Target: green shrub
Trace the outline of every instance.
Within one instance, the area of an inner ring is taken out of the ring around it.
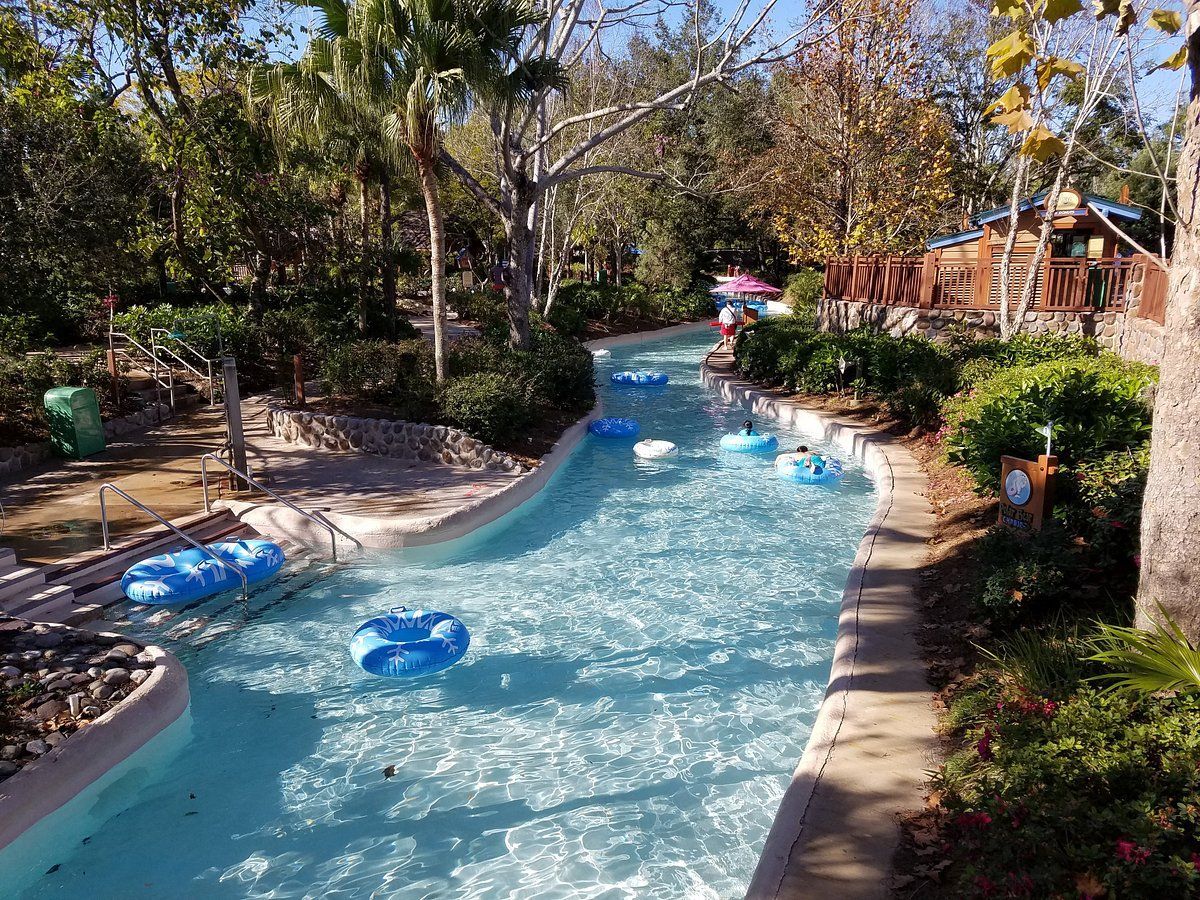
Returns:
[[[177,306],[169,304],[160,304],[153,307],[134,305],[114,317],[113,327],[115,331],[128,334],[144,345],[149,346],[151,328],[160,328],[183,333],[185,341],[207,357],[217,358],[223,349],[225,354],[237,356],[239,362],[259,359],[266,342],[264,331],[253,319],[245,307],[221,303],[211,303],[195,306]]]
[[[1149,462],[1149,442],[1140,446],[1111,451],[1093,459],[1085,460],[1060,475],[1054,516],[1072,533],[1086,540],[1099,565],[1117,574],[1132,575],[1132,564],[1138,549],[1142,503]]]
[[[978,544],[982,582],[977,602],[993,622],[1043,619],[1057,612],[1062,605],[1073,600],[1072,592],[1079,582],[1081,567],[1071,539],[1062,529],[1048,527],[1036,536],[1021,535],[1001,526],[994,526]]]
[[[37,353],[26,356],[0,356],[0,446],[45,439],[48,433],[43,399],[46,391],[57,386],[89,387],[95,391],[103,418],[111,418],[136,405],[122,387],[123,404],[121,409],[115,405],[111,392],[111,380],[104,351],[95,350],[77,358],[65,358],[52,353]]]
[[[482,323],[504,322],[506,314],[504,294],[485,287],[483,291],[447,291],[447,305],[463,320]]]
[[[327,391],[348,398],[386,405],[407,420],[429,419],[436,409],[434,398],[434,364],[432,348],[423,338],[393,343],[377,340],[354,341],[332,348],[325,358],[321,373]]]
[[[815,269],[803,269],[789,275],[786,280],[782,299],[792,307],[793,314],[807,322],[815,322],[817,306],[823,292],[824,273]]]
[[[948,759],[940,779],[948,824],[944,847],[955,865],[948,874],[955,896],[1100,897],[1147,898],[1194,896],[1200,885],[1200,807],[1200,697],[1140,698],[1104,693],[1081,685],[1062,703],[1019,692],[989,695],[991,712],[965,735],[964,748]]]
[[[478,373],[450,379],[440,392],[439,401],[444,417],[473,436],[488,443],[506,443],[513,439],[533,421],[533,409],[529,399],[527,386],[505,374],[497,373]]]
[[[33,317],[21,314],[0,315],[0,353],[14,354],[21,354],[33,348],[41,332],[39,324]]]
[[[570,282],[561,286],[551,313],[551,322],[557,326],[555,319],[557,309],[568,307],[577,311],[588,319],[609,322],[624,320],[655,322],[691,321],[714,315],[714,301],[704,285],[697,285],[681,288],[667,287],[651,288],[637,282],[620,285],[603,285],[586,282]]]
[[[450,373],[456,377],[485,373],[500,373],[525,386],[531,402],[547,411],[556,410],[583,413],[595,403],[594,365],[592,355],[583,345],[555,332],[536,327],[533,332],[533,349],[528,352],[513,350],[500,340],[468,339],[456,342],[450,350]]]
[[[559,333],[579,339],[585,335],[588,323],[586,316],[580,311],[571,306],[559,303],[552,306],[547,320]]]
[[[1044,449],[1044,439],[1035,429],[1053,419],[1054,452],[1068,468],[1107,452],[1140,445],[1149,435],[1150,411],[1144,395],[1157,378],[1153,368],[1124,362],[1109,353],[1100,357],[1060,360],[1002,370],[946,403],[944,445],[949,459],[964,466],[982,489],[993,491],[998,487],[1001,454],[1034,457]]]

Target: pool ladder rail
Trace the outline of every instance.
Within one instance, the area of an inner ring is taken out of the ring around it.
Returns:
[[[242,480],[271,497],[292,511],[321,528],[329,534],[332,559],[338,561],[336,535],[340,534],[361,550],[363,545],[355,538],[329,521],[321,511],[308,512],[284,498],[252,477],[248,472],[243,472],[214,453],[206,453],[200,457],[204,508],[206,512],[212,512],[209,490],[207,463],[211,461],[228,471],[234,478]]]

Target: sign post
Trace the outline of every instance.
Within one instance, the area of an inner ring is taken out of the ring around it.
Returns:
[[[1009,456],[1001,456],[1002,472],[998,522],[1016,531],[1028,533],[1040,530],[1052,507],[1054,479],[1058,469],[1057,456],[1040,455],[1036,462]]]

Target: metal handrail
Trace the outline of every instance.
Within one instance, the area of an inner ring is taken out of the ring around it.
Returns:
[[[212,453],[206,453],[200,457],[204,506],[206,512],[211,512],[206,465],[208,460],[212,460],[231,473],[267,494],[293,511],[329,532],[331,543],[332,558],[337,561],[337,553],[335,532],[350,540],[361,549],[362,544],[355,538],[322,517],[310,514],[257,481],[246,472],[241,472],[234,466]]]
[[[152,342],[156,333],[162,333],[189,352],[207,367],[207,375],[202,373],[164,345],[157,346],[170,353],[187,369],[200,378],[208,380],[209,387],[210,405],[215,405],[214,359],[209,358],[181,338],[171,336],[170,330],[159,328],[151,328]]]
[[[208,547],[204,546],[150,508],[111,483],[105,483],[98,489],[101,510],[103,545],[106,551],[111,549],[110,545],[105,498],[105,491],[112,491],[132,505],[151,517],[193,546],[209,556],[221,567],[231,571],[238,576],[242,583],[243,600],[248,596],[248,580],[244,572],[239,566],[223,559]]]

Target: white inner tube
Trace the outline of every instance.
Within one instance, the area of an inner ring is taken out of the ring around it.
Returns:
[[[670,441],[647,439],[636,443],[633,448],[634,454],[641,458],[652,459],[678,455],[678,446]]]

